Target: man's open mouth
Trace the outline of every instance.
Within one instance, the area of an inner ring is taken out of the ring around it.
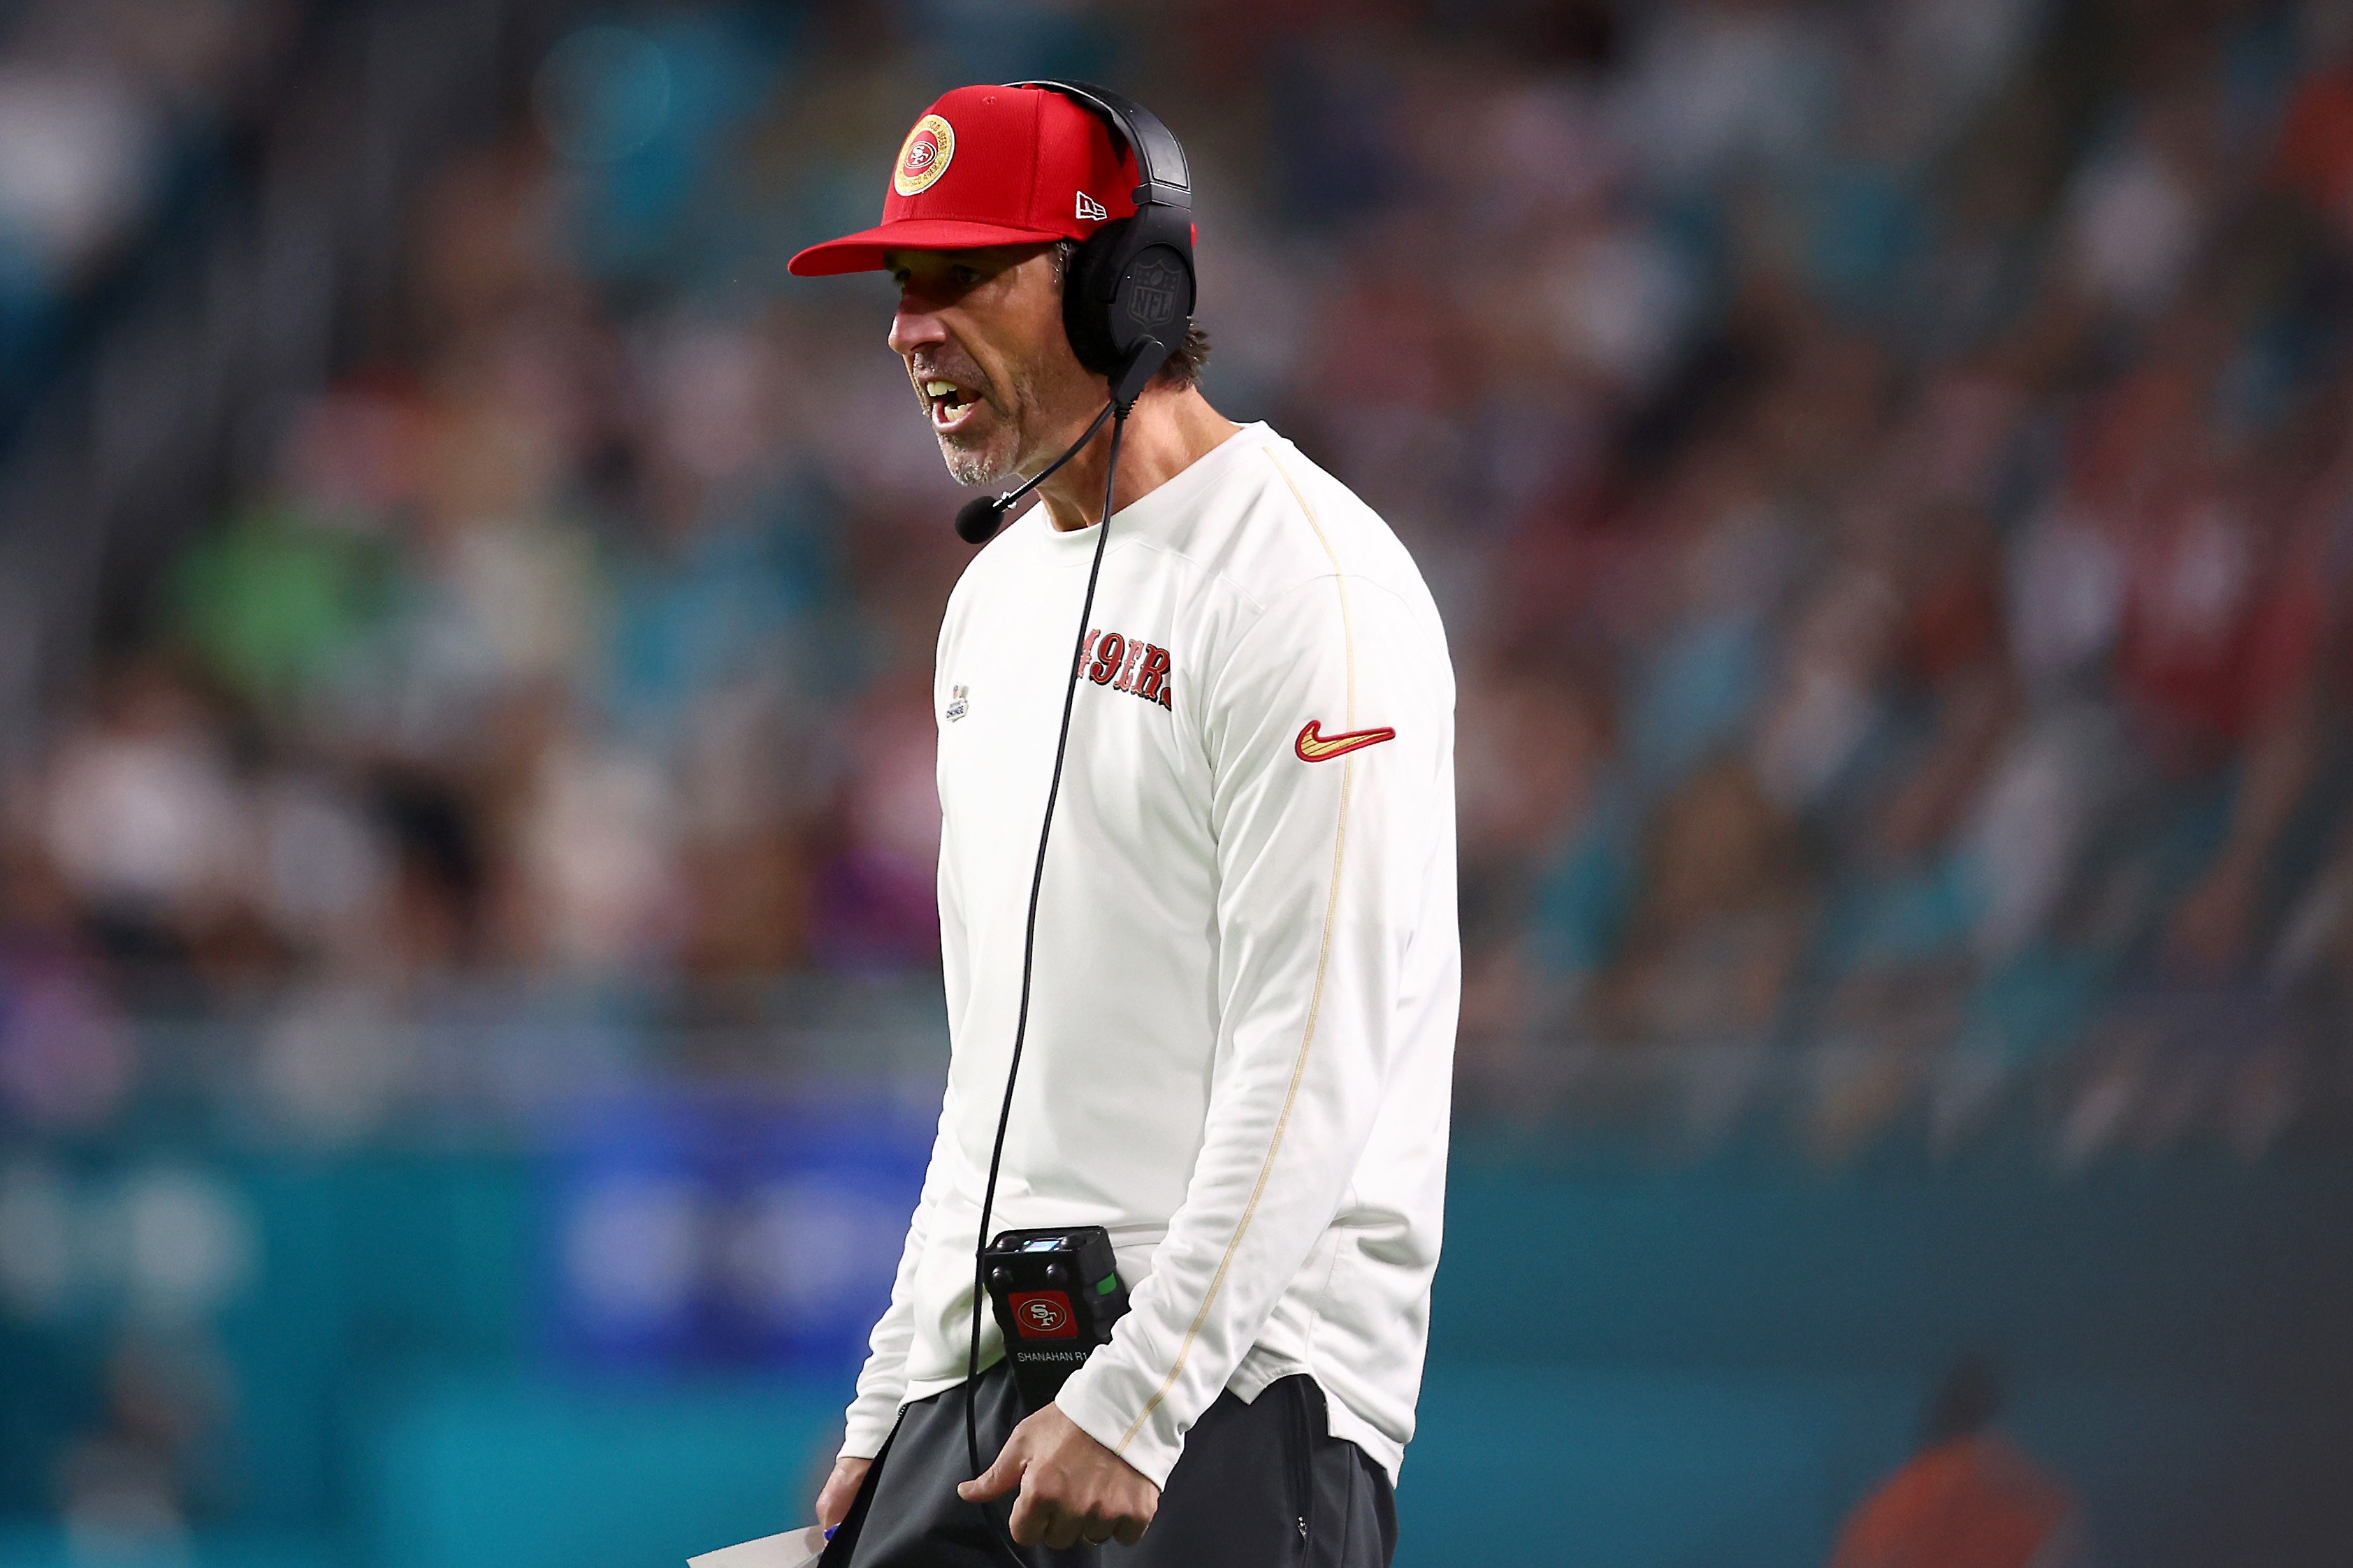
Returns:
[[[918,384],[925,400],[935,434],[949,434],[961,427],[983,401],[981,390],[946,378],[926,377]]]

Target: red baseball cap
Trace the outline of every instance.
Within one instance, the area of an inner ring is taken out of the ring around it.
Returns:
[[[1062,93],[1038,88],[980,85],[955,89],[936,100],[910,132],[897,157],[879,226],[803,249],[787,265],[795,276],[821,276],[881,268],[885,249],[955,250],[1013,244],[1086,239],[1102,223],[1134,215],[1136,167],[1132,153],[1115,147],[1110,129],[1095,113]]]

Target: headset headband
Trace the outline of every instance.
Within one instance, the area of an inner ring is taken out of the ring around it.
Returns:
[[[1039,89],[1060,93],[1102,115],[1134,153],[1141,180],[1131,199],[1140,207],[1152,205],[1190,209],[1189,167],[1180,142],[1151,111],[1116,91],[1091,84],[1054,79],[1034,79],[1006,84],[1012,87]]]

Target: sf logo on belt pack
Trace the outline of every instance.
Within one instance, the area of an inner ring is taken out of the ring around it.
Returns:
[[[1322,733],[1319,721],[1311,721],[1300,731],[1295,742],[1295,752],[1302,761],[1312,763],[1328,760],[1395,738],[1397,731],[1393,727],[1372,728],[1327,736]]]
[[[1069,1295],[1058,1289],[1029,1292],[1013,1292],[1008,1299],[1008,1307],[1018,1331],[1023,1338],[1075,1338],[1079,1332]]]

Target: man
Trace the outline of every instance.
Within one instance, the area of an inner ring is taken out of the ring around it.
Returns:
[[[1196,331],[1137,400],[1124,435],[1099,586],[1077,671],[1071,664],[1112,444],[1098,437],[972,564],[950,598],[936,656],[943,952],[953,1048],[948,1089],[924,1187],[818,1515],[839,1531],[831,1568],[955,1568],[1005,1562],[1002,1531],[1058,1563],[1385,1565],[1395,1545],[1391,1483],[1411,1434],[1440,1234],[1459,967],[1453,858],[1452,678],[1440,619],[1413,562],[1377,515],[1268,428],[1226,421],[1194,385],[1207,342]],[[1060,295],[1071,245],[1132,212],[1136,167],[1095,113],[1050,89],[974,86],[941,98],[910,134],[879,226],[796,256],[797,274],[888,269],[901,291],[891,333],[952,474],[973,486],[1038,473],[1083,433],[1108,396],[1066,339]],[[977,1384],[964,1384],[980,1205],[1014,1036],[1030,876],[1066,691],[1078,690],[1039,905],[1033,996],[992,1227],[1107,1226],[1132,1309],[1050,1405],[1023,1417],[992,1320]],[[965,1401],[976,1408],[986,1474],[969,1477]]]
[[[2001,1405],[1999,1378],[1990,1363],[1972,1354],[1957,1363],[1935,1395],[1926,1416],[1921,1446],[1909,1461],[1851,1514],[1842,1529],[1831,1568],[2072,1568],[2084,1560],[2084,1540],[2076,1504],[2069,1490],[1990,1429]]]

